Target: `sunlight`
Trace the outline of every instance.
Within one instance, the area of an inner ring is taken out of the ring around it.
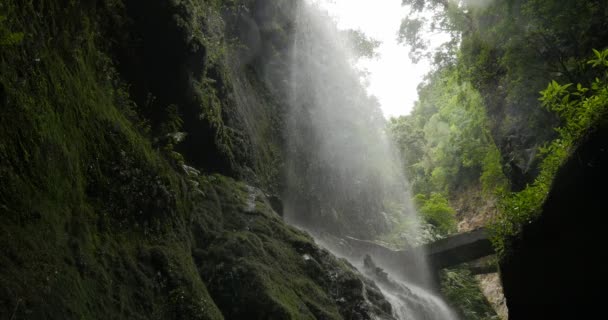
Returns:
[[[409,114],[418,98],[417,87],[424,77],[431,69],[431,64],[424,59],[415,65],[408,57],[408,47],[397,42],[397,35],[402,19],[408,15],[408,8],[401,5],[401,0],[320,0],[319,2],[330,14],[336,18],[339,27],[343,29],[358,29],[382,43],[378,49],[379,57],[375,59],[365,59],[360,62],[359,66],[369,71],[369,93],[377,97],[381,104],[382,110],[386,118],[395,117]],[[442,39],[447,39],[445,35],[435,35],[440,43]]]

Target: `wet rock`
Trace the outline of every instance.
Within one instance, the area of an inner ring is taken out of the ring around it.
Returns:
[[[310,236],[286,224],[275,215],[264,195],[258,190],[225,178],[216,178],[214,182],[215,193],[220,195],[222,210],[222,222],[225,227],[241,225],[244,216],[250,229],[237,229],[227,228],[217,234],[215,238],[194,251],[199,271],[216,303],[226,318],[285,319],[314,318],[319,319],[393,319],[390,313],[390,305],[373,282],[367,280],[348,262],[337,258],[327,251],[318,247]],[[246,210],[252,194],[255,194],[256,214],[252,214]]]
[[[599,222],[606,211],[606,190],[604,186],[608,180],[608,126],[604,124],[588,135],[588,139],[579,145],[565,164],[559,169],[546,200],[542,207],[541,216],[535,221],[523,227],[520,235],[512,240],[507,254],[500,264],[501,276],[511,320],[528,319],[590,319],[597,318],[597,307],[605,303],[604,280],[606,251],[605,246],[605,224]]]
[[[278,196],[274,195],[268,195],[267,198],[273,210],[279,214],[279,216],[283,217],[284,213],[284,208],[282,199]]]

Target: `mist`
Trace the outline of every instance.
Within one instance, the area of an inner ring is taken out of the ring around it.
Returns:
[[[386,132],[386,123],[377,99],[369,95],[361,80],[361,71],[354,66],[357,56],[348,38],[344,37],[328,14],[309,2],[304,2],[299,6],[296,21],[296,33],[291,55],[291,71],[288,121],[287,190],[284,196],[286,204],[286,220],[308,231],[321,243],[335,253],[348,259],[371,278],[375,277],[375,268],[368,265],[377,264],[390,272],[390,284],[379,285],[392,302],[396,318],[405,319],[414,316],[418,319],[453,319],[453,315],[441,300],[425,289],[431,282],[423,255],[417,256],[410,266],[396,266],[385,263],[380,255],[367,265],[363,263],[364,254],[351,247],[347,248],[341,244],[345,238],[353,237],[358,239],[373,240],[392,231],[395,225],[404,220],[409,222],[404,232],[413,238],[419,231],[417,217],[407,181],[402,172],[399,157]]]

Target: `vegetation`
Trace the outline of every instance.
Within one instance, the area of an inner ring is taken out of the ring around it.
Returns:
[[[441,275],[441,290],[443,295],[449,300],[451,305],[457,310],[463,319],[472,320],[489,320],[500,319],[490,305],[485,297],[479,289],[477,282],[469,270],[464,266],[459,268],[442,270]]]
[[[465,192],[472,186],[481,185],[487,196],[491,196],[494,190],[505,188],[507,184],[501,169],[499,153],[489,132],[487,117],[482,98],[470,83],[459,81],[457,69],[446,67],[431,75],[427,83],[420,87],[420,97],[411,115],[390,120],[389,129],[404,158],[404,170],[412,185],[419,210],[427,221],[438,228],[443,235],[455,230],[456,220],[454,214],[454,209],[450,208],[447,199],[452,199],[457,195]],[[430,209],[425,207],[425,202],[421,199],[434,199],[433,203],[442,205],[443,218],[438,218],[435,213],[427,213]]]
[[[460,197],[466,186],[479,186],[487,198],[497,198],[501,214],[492,228],[495,233],[495,244],[501,253],[504,249],[504,239],[516,234],[521,225],[534,219],[550,187],[553,176],[572,148],[596,122],[604,116],[605,100],[602,90],[605,86],[605,51],[597,49],[606,46],[605,12],[606,4],[600,1],[564,1],[541,0],[486,2],[405,1],[412,13],[402,24],[401,40],[412,46],[412,54],[420,58],[433,58],[436,68],[419,90],[420,98],[411,116],[392,120],[391,130],[405,157],[406,171],[414,184],[414,192],[428,195],[434,192],[444,193],[450,201]],[[453,40],[432,52],[420,34],[439,30],[450,33]],[[431,9],[435,13],[430,20],[424,17]],[[592,50],[595,56],[591,61],[587,61]]]
[[[195,319],[218,319],[221,314],[212,302],[187,253],[187,243],[176,241],[173,223],[184,221],[191,205],[182,201],[187,191],[180,187],[181,179],[146,138],[132,109],[133,104],[115,72],[108,56],[102,52],[104,45],[95,21],[85,17],[104,17],[108,12],[102,7],[98,11],[78,5],[47,1],[41,10],[30,2],[4,1],[1,8],[8,18],[4,23],[8,30],[18,30],[24,34],[22,41],[0,50],[0,85],[2,93],[0,113],[0,215],[2,230],[0,313],[13,318],[33,317],[38,318],[146,318],[154,314],[158,317],[170,317],[175,308],[191,310],[183,313]],[[166,260],[166,265],[159,266],[149,254]],[[164,298],[179,293],[180,298],[168,302]]]
[[[599,122],[604,120],[608,112],[608,59],[608,50],[600,51],[594,50],[595,58],[586,62],[593,67],[600,70],[600,75],[587,87],[580,84],[575,85],[571,84],[561,85],[555,81],[550,82],[546,89],[542,91],[540,100],[543,106],[557,114],[562,121],[562,125],[556,129],[558,137],[540,150],[544,158],[540,164],[540,172],[535,181],[520,192],[503,194],[500,204],[503,213],[492,226],[495,232],[494,243],[500,253],[506,250],[505,239],[516,235],[521,226],[534,220],[540,213],[541,206],[550,190],[552,182],[560,166],[567,160],[577,143]]]
[[[411,182],[416,206],[420,215],[427,225],[422,226],[431,233],[425,240],[435,240],[456,231],[457,218],[455,209],[449,204],[459,197],[474,197],[477,191],[482,198],[492,199],[496,190],[503,190],[508,186],[500,161],[500,154],[489,131],[488,120],[483,100],[472,84],[461,79],[456,67],[443,67],[431,75],[425,84],[419,87],[419,99],[410,115],[391,120],[389,126],[390,131],[404,158],[404,170]],[[466,267],[442,271],[440,279],[441,291],[454,309],[465,319],[497,319],[496,314],[482,293],[476,280]]]
[[[377,130],[384,124],[376,101],[368,96],[356,71],[347,79],[316,81],[333,102],[333,115],[324,118],[328,127],[339,125],[370,139],[356,142],[349,134],[337,134],[325,145],[326,159],[300,153],[318,147],[319,138],[306,125],[296,128],[300,138],[289,146],[284,139],[286,92],[291,73],[285,67],[290,56],[295,0],[237,1],[3,0],[0,7],[0,248],[0,318],[167,319],[214,319],[251,317],[261,319],[362,319],[387,316],[390,310],[376,286],[360,277],[349,264],[318,248],[309,236],[286,225],[270,206],[266,196],[284,191],[284,157],[291,152],[300,177],[293,187],[297,207],[312,213],[309,219],[335,233],[399,241],[411,222],[397,214],[405,210],[391,191],[402,188],[401,176],[391,168],[360,170],[386,161]],[[430,240],[456,231],[457,200],[476,194],[489,201],[497,200],[501,212],[491,227],[500,254],[508,250],[508,240],[537,216],[557,170],[580,140],[607,116],[608,95],[607,4],[602,0],[585,1],[523,0],[476,2],[404,0],[415,12],[436,9],[433,19],[413,16],[404,21],[401,38],[413,47],[412,56],[434,59],[435,69],[420,88],[420,99],[410,116],[390,120],[390,131],[405,158],[402,170],[410,180]],[[444,272],[444,292],[469,319],[488,319],[492,317],[469,272],[463,269]],[[445,29],[454,40],[429,55],[421,31]],[[357,31],[348,31],[356,55],[372,58],[378,43]],[[350,70],[349,59],[341,56],[331,71]],[[340,158],[338,147],[368,157]],[[327,196],[336,190],[343,191],[339,198]],[[337,98],[334,89],[350,92]],[[328,67],[319,63],[317,76]],[[382,184],[388,175],[394,185]],[[331,50],[330,40],[322,49]]]
[[[22,32],[11,32],[5,25],[7,18],[0,15],[0,47],[4,47],[13,46],[21,43],[23,39],[24,35]]]
[[[280,119],[279,104],[249,58],[240,56],[229,29],[249,12],[281,12],[290,1],[255,2],[183,1],[119,1],[7,0],[0,3],[0,182],[0,318],[13,319],[214,319],[250,317],[260,319],[330,319],[387,317],[387,303],[374,285],[360,277],[349,264],[318,248],[309,236],[285,224],[269,205],[264,193],[276,192],[280,159],[277,149],[281,146],[274,127]],[[276,50],[281,41],[283,15],[273,13],[264,39],[267,50]],[[239,111],[239,94],[257,102]],[[264,192],[225,175],[256,183]],[[273,61],[279,52],[266,58]]]
[[[450,232],[455,231],[455,220],[454,216],[455,212],[449,205],[448,200],[442,195],[438,193],[433,193],[427,198],[424,194],[419,194],[414,198],[419,212],[425,221],[434,226],[437,232],[441,235],[449,234]]]
[[[508,252],[511,239],[517,236],[522,227],[538,218],[542,204],[551,188],[555,174],[574,149],[599,122],[605,121],[608,102],[606,95],[607,7],[604,1],[515,0],[511,1],[430,1],[404,0],[411,13],[402,23],[400,40],[411,47],[410,55],[415,59],[431,59],[435,67],[419,89],[419,100],[409,116],[391,120],[390,131],[402,153],[407,174],[417,199],[429,199],[442,193],[445,205],[460,205],[468,199],[483,198],[485,202],[495,204],[498,214],[487,224],[492,232],[494,245],[502,258]],[[458,304],[474,300],[464,287],[444,281],[447,296]],[[453,39],[433,51],[423,34],[438,31],[449,33]],[[418,201],[418,209],[429,224],[440,225],[435,217],[428,214],[425,201]]]

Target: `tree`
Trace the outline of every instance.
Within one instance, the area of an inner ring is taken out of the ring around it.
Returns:
[[[533,180],[538,171],[537,148],[556,137],[552,127],[559,125],[559,118],[539,106],[537,95],[549,80],[576,83],[588,81],[591,75],[581,62],[592,48],[603,48],[608,42],[608,29],[605,24],[608,3],[600,0],[583,1],[527,0],[495,1],[470,0],[466,1],[414,0],[404,0],[404,4],[410,6],[410,15],[403,21],[400,37],[404,43],[411,45],[412,53],[420,58],[434,56],[435,68],[456,67],[459,79],[472,84],[483,98],[490,132],[500,152],[504,170],[512,182],[513,190],[520,190]],[[453,41],[432,52],[422,35],[437,31],[449,32]]]
[[[415,200],[419,212],[426,222],[434,226],[439,234],[446,235],[456,230],[456,225],[455,212],[453,208],[451,208],[446,197],[439,193],[432,193],[428,196],[421,194],[416,195]]]
[[[348,40],[356,59],[363,58],[372,59],[378,57],[377,48],[380,46],[381,42],[368,36],[361,31],[357,30],[350,29],[343,32],[346,39]]]
[[[543,159],[540,164],[540,172],[533,182],[521,191],[503,194],[500,204],[502,212],[497,221],[491,226],[495,234],[493,238],[495,246],[500,254],[505,251],[505,239],[518,233],[521,227],[537,218],[540,213],[540,209],[549,191],[555,175],[560,167],[568,158],[575,147],[592,127],[608,120],[608,50],[599,51],[594,49],[594,58],[586,62],[592,66],[590,72],[595,71],[596,77],[587,87],[581,84],[561,84],[556,81],[550,81],[545,90],[541,91],[541,102],[543,107],[559,116],[563,124],[556,129],[558,137],[540,149]]]

